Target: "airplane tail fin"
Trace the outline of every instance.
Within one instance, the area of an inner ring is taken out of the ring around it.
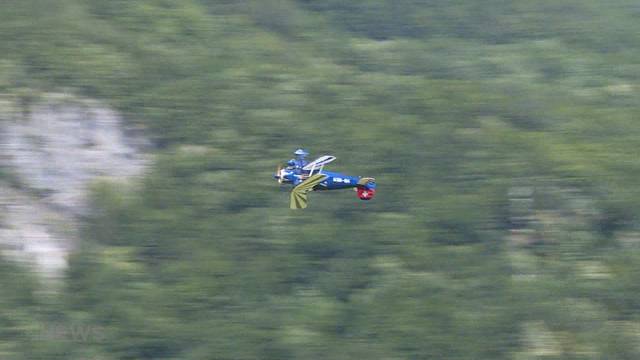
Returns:
[[[357,193],[358,197],[362,200],[370,200],[375,196],[376,192],[376,183],[374,178],[368,177],[364,177],[359,180],[357,186]]]

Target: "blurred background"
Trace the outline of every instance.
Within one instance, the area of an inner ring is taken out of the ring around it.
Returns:
[[[3,0],[0,9],[0,359],[308,359],[640,359],[640,189],[637,184],[640,173],[640,6],[637,0],[405,0],[109,0]],[[271,175],[299,146],[308,149],[312,156],[337,155],[331,170],[377,178],[378,194],[370,202],[359,201],[353,191],[312,194],[306,211],[289,211],[289,187],[280,187]]]

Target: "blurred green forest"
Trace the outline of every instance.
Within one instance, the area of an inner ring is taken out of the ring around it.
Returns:
[[[640,6],[636,0],[447,0],[136,0],[4,0],[0,6],[0,93],[27,105],[47,91],[65,91],[99,99],[119,110],[132,125],[142,127],[153,142],[154,162],[145,177],[127,189],[107,183],[94,184],[91,213],[85,217],[81,247],[72,257],[63,288],[51,295],[42,289],[34,276],[6,260],[0,260],[0,359],[316,359],[640,359],[640,189],[637,185],[640,169]],[[275,166],[302,145],[315,155],[330,154],[339,157],[332,169],[378,179],[377,198],[361,203],[351,191],[310,195],[310,207],[301,213],[288,210],[288,192],[271,179]],[[81,324],[94,331],[89,338],[36,336],[55,324]]]

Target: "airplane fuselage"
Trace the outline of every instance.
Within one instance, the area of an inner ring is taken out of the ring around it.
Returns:
[[[356,187],[360,178],[343,174],[336,172],[323,171],[322,173],[328,177],[316,187],[315,190],[326,190],[343,189]]]
[[[346,175],[341,173],[328,171],[322,171],[322,173],[328,177],[313,189],[316,190],[333,190],[357,187],[360,177]],[[309,177],[309,171],[301,171],[297,174],[295,170],[281,169],[281,174],[274,174],[274,179],[282,178],[282,183],[297,185]]]

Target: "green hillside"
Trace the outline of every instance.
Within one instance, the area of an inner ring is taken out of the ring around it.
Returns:
[[[92,213],[85,219],[81,249],[72,258],[63,292],[42,297],[32,277],[0,261],[0,359],[640,359],[640,230],[638,225],[640,158],[640,6],[632,0],[595,1],[339,0],[136,0],[5,0],[0,6],[0,94],[27,108],[42,92],[63,91],[100,99],[117,109],[152,140],[155,160],[147,175],[128,190],[105,183],[94,185]],[[331,169],[378,179],[376,199],[362,203],[351,191],[310,195],[310,208],[299,213],[288,210],[288,193],[270,178],[276,166],[302,145],[315,155],[332,154],[339,157]],[[68,336],[37,338],[53,324],[78,324],[94,331],[81,341]]]

